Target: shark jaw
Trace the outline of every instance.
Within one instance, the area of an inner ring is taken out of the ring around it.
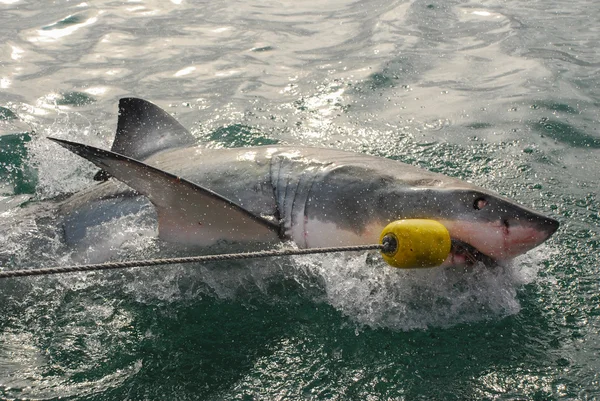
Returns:
[[[510,224],[505,221],[499,221],[491,223],[473,223],[462,221],[441,220],[440,222],[449,230],[452,241],[451,253],[443,265],[472,265],[478,262],[488,265],[492,265],[499,261],[509,260],[534,248],[548,239],[558,228],[559,224],[555,219],[545,218],[535,222],[529,221],[519,224]]]

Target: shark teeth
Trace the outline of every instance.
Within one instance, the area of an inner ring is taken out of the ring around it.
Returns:
[[[471,245],[465,242],[455,239],[451,239],[451,251],[453,258],[460,257],[464,257],[465,261],[468,266],[472,266],[480,262],[487,266],[494,266],[497,262],[495,259],[484,254]]]

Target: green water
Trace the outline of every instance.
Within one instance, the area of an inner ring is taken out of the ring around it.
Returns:
[[[600,12],[597,3],[524,1],[483,3],[412,1],[270,3],[173,1],[71,3],[0,0],[0,175],[0,269],[72,264],[103,257],[122,259],[163,254],[143,216],[118,219],[98,234],[106,243],[75,251],[64,248],[57,229],[22,216],[21,204],[35,207],[90,186],[96,169],[50,144],[46,136],[60,137],[109,148],[115,127],[118,97],[143,96],[171,112],[209,147],[229,147],[282,144],[336,147],[390,158],[474,182],[561,220],[561,229],[545,244],[506,266],[490,270],[395,271],[366,255],[335,255],[234,264],[219,264],[1,281],[0,286],[0,399],[139,400],[583,400],[600,399],[600,297],[598,261],[600,211],[598,207],[599,166],[597,29]]]
[[[0,137],[0,182],[2,186],[6,188],[7,195],[11,194],[15,195],[22,194],[31,194],[35,192],[35,172],[27,166],[26,160],[27,156],[26,144],[31,140],[30,133],[6,135]]]

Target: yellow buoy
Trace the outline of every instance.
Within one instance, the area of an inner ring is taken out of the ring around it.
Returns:
[[[433,267],[441,265],[451,252],[451,241],[449,233],[445,226],[435,220],[419,219],[408,219],[395,221],[387,225],[382,232],[380,236],[380,243],[383,244],[387,243],[396,244],[396,248],[388,252],[382,251],[383,258],[389,265],[399,268],[414,268]]]

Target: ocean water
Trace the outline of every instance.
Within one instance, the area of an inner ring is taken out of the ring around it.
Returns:
[[[392,158],[476,183],[561,220],[561,229],[545,244],[505,266],[494,269],[392,270],[370,254],[332,255],[44,277],[0,280],[0,398],[22,400],[540,400],[600,400],[600,276],[597,252],[599,248],[600,73],[600,3],[585,1],[335,1],[321,2],[148,0],[87,2],[0,0],[0,269],[62,265],[92,261],[150,257],[165,253],[154,238],[156,229],[141,212],[98,227],[93,245],[73,251],[62,246],[59,232],[20,217],[20,204],[40,205],[92,185],[95,168],[44,138],[54,136],[108,148],[112,141],[119,97],[136,96],[151,100],[175,116],[209,147],[233,147],[272,143],[334,147]]]

